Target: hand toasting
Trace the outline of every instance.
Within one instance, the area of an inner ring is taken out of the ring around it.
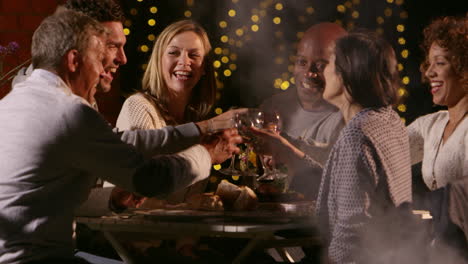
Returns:
[[[242,137],[238,133],[237,129],[232,128],[221,131],[215,134],[205,136],[202,141],[201,145],[207,149],[210,154],[212,160],[212,164],[218,164],[223,162],[229,158],[234,154],[238,154],[241,150],[236,145],[242,143]]]

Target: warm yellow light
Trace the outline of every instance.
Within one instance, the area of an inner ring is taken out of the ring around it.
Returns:
[[[123,31],[125,35],[129,35],[130,33],[130,29],[126,28],[125,27]]]
[[[287,90],[289,88],[290,84],[288,81],[283,81],[285,82],[282,82],[281,86],[281,90]]]
[[[314,9],[313,7],[307,7],[306,9],[306,13],[311,14],[313,14],[315,10]]]
[[[231,176],[232,180],[237,181],[239,180],[240,176],[238,175],[233,175]]]
[[[405,45],[406,43],[406,42],[405,38],[401,37],[398,38],[398,43],[401,45]]]
[[[142,64],[141,67],[142,70],[146,70],[147,66],[147,64]]]
[[[354,0],[352,1],[354,5],[356,5],[360,4],[360,0]]]
[[[266,16],[266,10],[260,10],[259,13],[259,15],[263,17]]]
[[[237,65],[235,64],[230,64],[229,67],[230,70],[235,71],[237,69]]]
[[[275,64],[278,64],[279,65],[283,63],[284,61],[284,59],[280,57],[276,57],[278,58],[275,58]]]
[[[398,91],[399,96],[403,96],[406,95],[407,91],[407,90],[403,88],[399,88]]]
[[[352,3],[350,1],[346,1],[344,5],[346,6],[344,7],[351,8],[352,7]]]
[[[216,47],[214,50],[214,53],[219,55],[220,54],[222,53],[222,49],[220,47]]]
[[[390,4],[394,2],[394,0],[387,0],[387,3],[391,3]]]
[[[288,65],[288,71],[292,73],[294,70],[294,65]]]
[[[297,32],[296,36],[297,36],[298,39],[301,39],[303,37],[304,33],[305,32]]]
[[[238,3],[239,0],[232,0],[233,3]]]
[[[149,9],[151,13],[155,14],[155,12],[156,14],[158,10],[157,7],[153,6],[154,7],[150,7],[150,9]]]
[[[352,13],[352,17],[355,19],[359,18],[359,12],[357,11],[353,11]]]
[[[231,17],[237,16],[236,15],[236,11],[233,9],[232,9],[228,11],[228,15]]]
[[[398,62],[397,68],[398,66],[398,71],[403,71],[404,67],[403,64],[399,63]]]
[[[144,0],[137,0],[138,2],[142,2]]]
[[[219,115],[223,113],[223,112],[222,108],[216,108],[215,111],[216,114]]]
[[[224,35],[222,36],[221,36],[220,40],[222,40],[220,41],[224,43],[228,42],[229,39],[228,36]]]
[[[396,3],[397,5],[401,5],[405,2],[402,0],[396,0],[395,4]]]
[[[225,21],[221,21],[220,20],[219,25],[221,28],[226,28],[227,26],[227,22]]]
[[[259,30],[259,26],[255,24],[251,26],[251,30],[254,32],[257,32]]]
[[[406,85],[408,85],[410,82],[410,78],[408,76],[404,76],[402,79],[402,83]]]
[[[130,10],[130,14],[132,15],[136,15],[138,13],[137,9],[133,8],[131,9]]]
[[[210,176],[209,179],[210,183],[216,183],[218,181],[218,177],[216,176]],[[217,165],[213,165],[213,167],[215,170],[218,170],[222,167],[218,164]],[[216,166],[219,166],[219,168],[217,169],[216,168]]]
[[[379,17],[378,16],[376,20],[378,24],[383,24],[384,22],[384,18],[380,16]]]
[[[400,32],[404,32],[405,28],[406,27],[402,24],[398,24],[397,27],[397,31]]]
[[[156,24],[156,23],[155,19],[149,19],[147,23],[148,23],[149,26],[155,26]]]
[[[397,109],[401,112],[406,112],[407,108],[406,105],[402,104],[398,105]]]
[[[215,71],[214,73],[215,77],[218,77],[218,72]]]
[[[147,45],[142,45],[140,48],[141,51],[144,52],[148,52],[149,49]]]
[[[404,117],[400,117],[401,120],[404,125],[406,123],[406,119]]]
[[[189,10],[187,10],[184,12],[184,16],[188,18],[192,16],[192,12]]]
[[[259,19],[258,15],[252,15],[251,20],[256,23],[257,21],[258,23]]]
[[[148,40],[150,41],[154,41],[155,39],[155,35],[153,34],[149,34],[147,37]]]
[[[231,45],[234,45],[235,44],[235,40],[233,39],[229,39],[228,43]]]
[[[229,61],[229,58],[227,56],[223,56],[221,59],[221,62],[226,63],[230,62]]]
[[[228,77],[231,76],[232,73],[231,70],[227,69],[223,72],[224,76]]]
[[[218,89],[223,89],[224,87],[224,83],[223,83],[218,80],[216,80],[216,85]]]
[[[296,78],[292,77],[291,76],[290,81],[292,84],[295,84],[295,79]]]
[[[392,9],[388,8],[385,8],[384,13],[384,15],[388,17],[392,16]]]
[[[124,23],[124,24],[126,27],[130,27],[132,24],[131,20],[129,20],[127,19]]]
[[[230,55],[230,59],[234,61],[237,60],[237,54],[233,53]]]
[[[189,6],[193,6],[194,2],[194,0],[187,0],[187,5]]]
[[[219,68],[221,66],[221,62],[219,60],[215,60],[213,63],[213,65],[215,68]]]
[[[273,23],[276,24],[280,24],[281,22],[281,18],[280,17],[277,17],[273,18]]]
[[[275,5],[275,9],[278,10],[278,11],[283,9],[283,4],[282,3],[278,3]]]
[[[281,86],[282,82],[283,82],[281,78],[278,78],[274,80],[274,84],[273,84],[275,88],[279,88],[277,89],[281,88]]]
[[[214,170],[220,170],[221,169],[221,165],[219,164],[215,164],[217,165],[213,165]],[[214,177],[210,177],[210,179],[211,181],[211,178],[215,178],[215,182],[216,180],[216,178]]]
[[[237,29],[236,31],[236,35],[241,36],[242,36],[244,32],[243,29]]]
[[[339,19],[338,19],[333,22],[341,26],[343,25],[343,22]]]
[[[409,51],[406,49],[405,49],[401,51],[401,56],[406,59],[409,55]]]
[[[337,11],[341,13],[344,13],[346,11],[346,7],[343,5],[338,5],[337,7]]]
[[[229,49],[228,48],[224,48],[222,52],[224,56],[225,55],[228,55],[229,53]]]

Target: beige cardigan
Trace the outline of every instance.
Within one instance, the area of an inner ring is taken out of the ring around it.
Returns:
[[[167,126],[166,122],[161,114],[159,109],[140,93],[136,93],[128,98],[124,103],[117,120],[116,127],[120,130],[151,129],[159,129]],[[189,157],[198,157],[195,159],[191,159],[192,168],[200,177],[204,179],[209,175],[211,167],[211,157],[206,149],[200,145],[195,145],[188,149],[177,154],[183,156],[188,152],[197,154]],[[186,198],[196,193],[200,193],[205,190],[207,181],[205,179],[182,190],[177,191],[167,197],[167,202],[172,204],[184,202]],[[162,203],[151,198],[147,203],[142,206],[146,207],[157,207]]]

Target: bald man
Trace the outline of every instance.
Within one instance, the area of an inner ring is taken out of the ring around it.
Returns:
[[[324,100],[322,96],[325,86],[325,79],[323,75],[323,70],[328,63],[334,41],[347,33],[338,24],[326,22],[314,25],[306,31],[298,46],[294,67],[295,87],[281,93],[276,94],[264,102],[261,107],[264,111],[277,111],[282,119],[282,135],[289,139],[294,145],[320,163],[324,164],[332,147],[344,125],[344,121],[338,109]],[[310,182],[310,169],[307,173],[307,178],[299,177],[301,168],[295,168],[290,173],[291,178],[295,178],[291,183],[291,188],[304,194],[309,198],[314,199],[318,190],[318,183]],[[319,169],[316,174],[320,175],[321,171]],[[317,190],[313,187],[317,184]]]

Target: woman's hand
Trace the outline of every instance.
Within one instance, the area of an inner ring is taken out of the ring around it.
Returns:
[[[286,139],[279,134],[273,131],[266,130],[262,130],[252,127],[250,127],[251,132],[255,135],[255,142],[252,142],[255,150],[258,154],[269,155],[273,156],[275,162],[280,163],[285,163],[290,164],[293,160],[298,159],[302,159],[305,155],[304,153],[293,145]]]
[[[230,110],[224,113],[210,119],[198,122],[196,124],[199,128],[202,135],[207,135],[217,133],[225,129],[233,128],[235,126],[234,121],[237,114],[247,113],[248,109],[246,108],[241,108]]]

